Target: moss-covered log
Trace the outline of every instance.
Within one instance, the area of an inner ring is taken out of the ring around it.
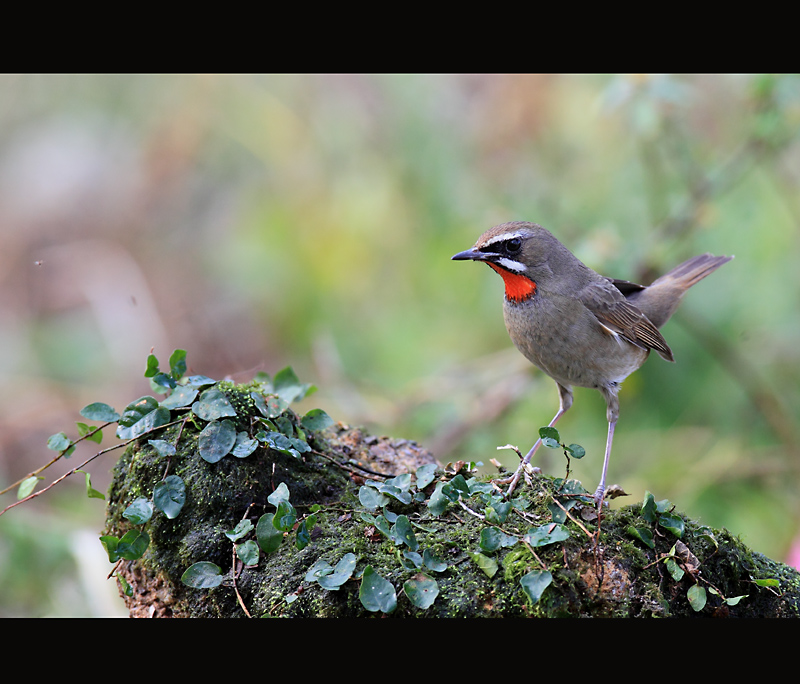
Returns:
[[[340,424],[317,431],[300,430],[300,419],[288,408],[283,414],[285,430],[298,429],[311,449],[299,455],[276,450],[264,442],[243,459],[229,454],[214,464],[200,457],[197,449],[202,423],[194,420],[158,429],[131,445],[118,463],[109,496],[106,535],[120,537],[134,527],[149,536],[149,547],[141,559],[120,561],[116,574],[132,616],[218,617],[362,617],[383,615],[439,617],[536,616],[703,617],[796,617],[800,612],[800,576],[795,570],[750,551],[728,531],[704,528],[672,511],[634,505],[606,513],[599,523],[588,500],[574,495],[577,483],[536,475],[509,505],[486,479],[474,478],[467,465],[438,471],[428,484],[413,477],[390,481],[396,488],[380,486],[385,480],[435,462],[432,455],[412,442],[374,437]],[[154,487],[168,475],[178,475],[185,484],[185,504],[174,519],[157,510],[146,523],[135,526],[121,514],[136,498],[152,499]],[[262,517],[278,511],[273,496],[283,482],[296,518],[294,528],[269,542],[257,535]],[[193,588],[180,580],[188,568],[199,562],[213,563],[220,568],[220,584],[211,588]],[[237,429],[252,426],[257,409],[246,400],[248,389],[230,386],[226,393],[237,409]],[[256,565],[243,565],[234,547],[257,539],[261,547]],[[176,444],[176,454],[167,457],[148,442],[154,438]],[[353,561],[343,578],[334,569],[342,559]],[[239,531],[250,531],[233,540],[227,534],[245,520]]]

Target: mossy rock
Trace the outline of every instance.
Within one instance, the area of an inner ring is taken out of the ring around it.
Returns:
[[[374,523],[382,510],[367,510],[358,495],[367,480],[381,481],[435,462],[432,455],[414,442],[373,436],[342,424],[303,435],[311,449],[299,457],[274,450],[263,444],[244,459],[229,455],[211,464],[197,454],[202,421],[191,420],[146,434],[130,446],[116,465],[108,499],[106,534],[120,537],[133,526],[121,513],[138,497],[151,498],[154,486],[168,474],[180,475],[186,486],[186,503],[173,520],[158,511],[141,528],[151,540],[143,558],[120,562],[117,571],[121,588],[127,583],[130,595],[122,594],[132,616],[217,617],[376,617],[383,613],[368,611],[360,598],[361,574],[367,566],[392,585],[397,597],[392,617],[551,617],[574,616],[631,617],[797,617],[800,613],[800,573],[751,551],[726,530],[710,530],[684,518],[681,540],[689,554],[677,559],[684,576],[677,581],[663,560],[678,540],[671,532],[644,520],[640,505],[604,513],[599,527],[592,505],[577,498],[561,528],[569,537],[538,547],[526,533],[553,524],[554,500],[564,501],[562,480],[537,475],[520,492],[501,522],[485,509],[492,490],[459,463],[420,490],[412,477],[407,504],[389,496],[383,520],[405,515],[418,545],[414,553]],[[262,515],[276,511],[267,498],[283,482],[300,520],[318,505],[309,545],[299,549],[293,532],[288,532],[274,553],[261,552],[257,565],[244,567],[236,557],[233,543],[225,534],[246,517],[255,525]],[[334,591],[305,576],[318,560],[334,565],[347,554],[354,554],[357,563],[352,577]],[[210,590],[189,587],[180,581],[186,569],[201,560],[217,564],[226,579]],[[258,414],[248,398],[250,387],[228,386],[226,392],[237,409],[236,429],[247,429]],[[475,494],[464,492],[435,515],[429,506],[432,495],[453,479],[460,468],[459,483],[469,482]],[[405,583],[423,576],[434,580],[438,595],[428,608],[420,608],[404,590]],[[525,590],[526,578],[544,569],[552,580],[536,601]],[[148,438],[176,443],[177,452],[169,461],[148,444]],[[706,605],[697,611],[688,601],[689,589],[696,585],[706,590]],[[654,533],[654,550],[630,533],[631,528],[649,527]],[[480,549],[484,530],[490,530],[508,545]],[[419,562],[425,550],[442,562],[435,570]],[[281,415],[299,429],[300,419],[289,408]],[[759,586],[754,580],[776,579],[776,586]],[[744,596],[732,606],[724,599]]]

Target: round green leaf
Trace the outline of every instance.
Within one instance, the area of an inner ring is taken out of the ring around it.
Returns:
[[[145,533],[139,530],[129,530],[119,541],[116,547],[116,560],[122,559],[127,560],[135,560],[141,557],[149,546],[149,536]]]
[[[254,528],[252,523],[249,519],[240,520],[233,530],[225,531],[225,534],[231,541],[236,541],[250,532]]]
[[[523,539],[533,547],[543,546],[565,540],[570,536],[569,530],[565,526],[560,524],[552,523],[529,529]]]
[[[185,502],[185,485],[182,479],[176,475],[171,475],[164,480],[156,484],[154,488],[153,497],[155,506],[164,513],[168,518],[173,519],[179,514]]]
[[[338,590],[343,584],[349,580],[356,566],[356,556],[352,553],[346,553],[343,557],[332,570],[332,572],[326,572],[317,577],[317,581],[320,586],[328,590]]]
[[[552,582],[552,576],[550,572],[545,570],[535,570],[526,574],[520,579],[520,583],[524,591],[532,604],[537,603],[544,591]]]
[[[250,439],[246,431],[242,431],[237,434],[234,446],[231,452],[234,457],[239,458],[245,458],[255,451],[258,445],[258,441],[254,439]]]
[[[403,588],[404,592],[413,605],[421,609],[427,609],[433,604],[439,592],[438,586],[435,580],[421,573],[404,583]]]
[[[275,529],[281,532],[288,532],[292,530],[297,518],[297,512],[289,501],[281,501],[278,505],[273,518],[273,525]]]
[[[546,447],[545,439],[550,440],[558,445],[559,445],[560,441],[560,435],[557,429],[553,427],[541,427],[539,430],[539,435]]]
[[[49,437],[47,443],[47,448],[59,452],[66,450],[70,445],[70,441],[64,432],[60,432]]]
[[[176,454],[176,449],[174,445],[164,440],[148,440],[148,444],[152,446],[161,457],[168,457]]]
[[[213,563],[205,561],[201,561],[190,566],[183,574],[181,578],[181,582],[190,587],[200,589],[206,589],[215,587],[220,585],[223,580],[220,567]]]
[[[288,502],[290,498],[290,492],[285,482],[281,482],[274,490],[273,492],[268,495],[267,499],[269,503],[277,507],[282,502]]]
[[[121,417],[112,407],[104,403],[97,402],[88,405],[80,410],[80,415],[87,419],[102,422],[115,422]]]
[[[207,421],[214,421],[226,417],[232,417],[236,416],[235,410],[223,392],[215,387],[212,387],[202,392],[199,399],[192,404],[192,411],[200,418]]]
[[[259,548],[256,542],[252,540],[248,540],[242,544],[236,546],[236,553],[239,559],[243,562],[245,566],[253,566],[258,564],[259,557],[260,553]]]
[[[199,436],[198,445],[200,456],[209,463],[216,463],[229,453],[235,444],[237,435],[234,424],[228,420],[223,420],[219,421],[215,420],[207,425],[201,432]]]
[[[197,396],[198,392],[196,388],[189,385],[178,385],[169,396],[160,402],[161,406],[168,409],[182,408],[191,404]]]
[[[135,438],[169,422],[170,418],[170,410],[160,407],[156,399],[151,396],[144,396],[127,406],[118,422],[117,437],[124,440]]]
[[[360,486],[358,494],[359,500],[362,505],[369,510],[375,510],[384,506],[388,503],[388,498],[373,488],[366,486]]]
[[[423,562],[428,569],[435,572],[442,572],[447,569],[448,565],[434,554],[430,549],[425,549],[423,553]]]
[[[302,426],[309,431],[318,431],[326,428],[334,424],[333,420],[324,410],[317,408],[319,409],[313,409],[304,415],[301,421]]]
[[[422,490],[434,480],[437,468],[437,464],[425,464],[417,469],[415,474],[416,476],[416,485],[418,489]]]
[[[694,611],[698,612],[702,610],[705,606],[707,598],[705,589],[698,585],[694,585],[687,591],[687,598]]]
[[[658,524],[673,533],[678,538],[682,537],[684,530],[684,523],[683,519],[676,515],[668,513],[661,513],[658,518]]]
[[[258,521],[256,527],[256,535],[259,546],[266,553],[273,553],[278,549],[283,539],[283,532],[276,529],[273,523],[274,514],[270,513],[261,516]]]
[[[154,511],[152,503],[143,497],[139,497],[128,506],[123,513],[124,517],[134,524],[143,524],[149,521]]]
[[[23,499],[32,493],[38,481],[45,479],[40,476],[30,476],[21,482],[17,491],[17,499],[19,500]]]
[[[413,530],[411,526],[409,518],[405,515],[399,515],[392,530],[392,535],[397,545],[406,544],[410,550],[415,551],[418,549],[419,545]]]
[[[392,584],[373,570],[372,566],[368,565],[363,571],[361,584],[359,592],[359,598],[365,609],[371,612],[381,612],[387,614],[395,610],[397,603],[395,590]]]

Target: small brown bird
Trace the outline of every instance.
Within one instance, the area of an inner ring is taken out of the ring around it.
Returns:
[[[511,222],[493,227],[482,235],[471,249],[453,255],[452,260],[483,261],[500,275],[505,282],[504,319],[511,340],[523,355],[557,383],[561,406],[549,425],[554,426],[573,403],[572,385],[598,389],[607,403],[608,434],[601,479],[594,496],[597,505],[602,505],[614,431],[619,415],[618,394],[622,381],[644,363],[652,348],[665,360],[674,361],[672,351],[658,330],[673,314],[686,290],[734,257],[705,254],[688,260],[647,286],[601,276],[582,263],[546,229],[530,222]],[[525,456],[510,482],[506,495],[511,496],[523,470],[541,444],[540,438]]]

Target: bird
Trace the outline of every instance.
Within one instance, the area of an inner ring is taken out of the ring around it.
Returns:
[[[666,361],[674,362],[674,354],[659,330],[673,314],[687,290],[734,257],[706,253],[687,260],[646,286],[600,275],[578,259],[550,232],[538,224],[525,221],[513,221],[492,227],[481,235],[470,249],[455,254],[451,259],[484,262],[503,278],[505,289],[503,308],[505,324],[513,345],[533,364],[555,381],[559,395],[559,409],[548,425],[552,428],[573,404],[573,386],[595,388],[605,398],[608,429],[601,478],[593,497],[597,506],[602,509],[614,434],[619,415],[619,390],[624,379],[641,367],[653,350]],[[510,498],[523,471],[543,442],[540,437],[528,452],[511,478],[505,495]]]

